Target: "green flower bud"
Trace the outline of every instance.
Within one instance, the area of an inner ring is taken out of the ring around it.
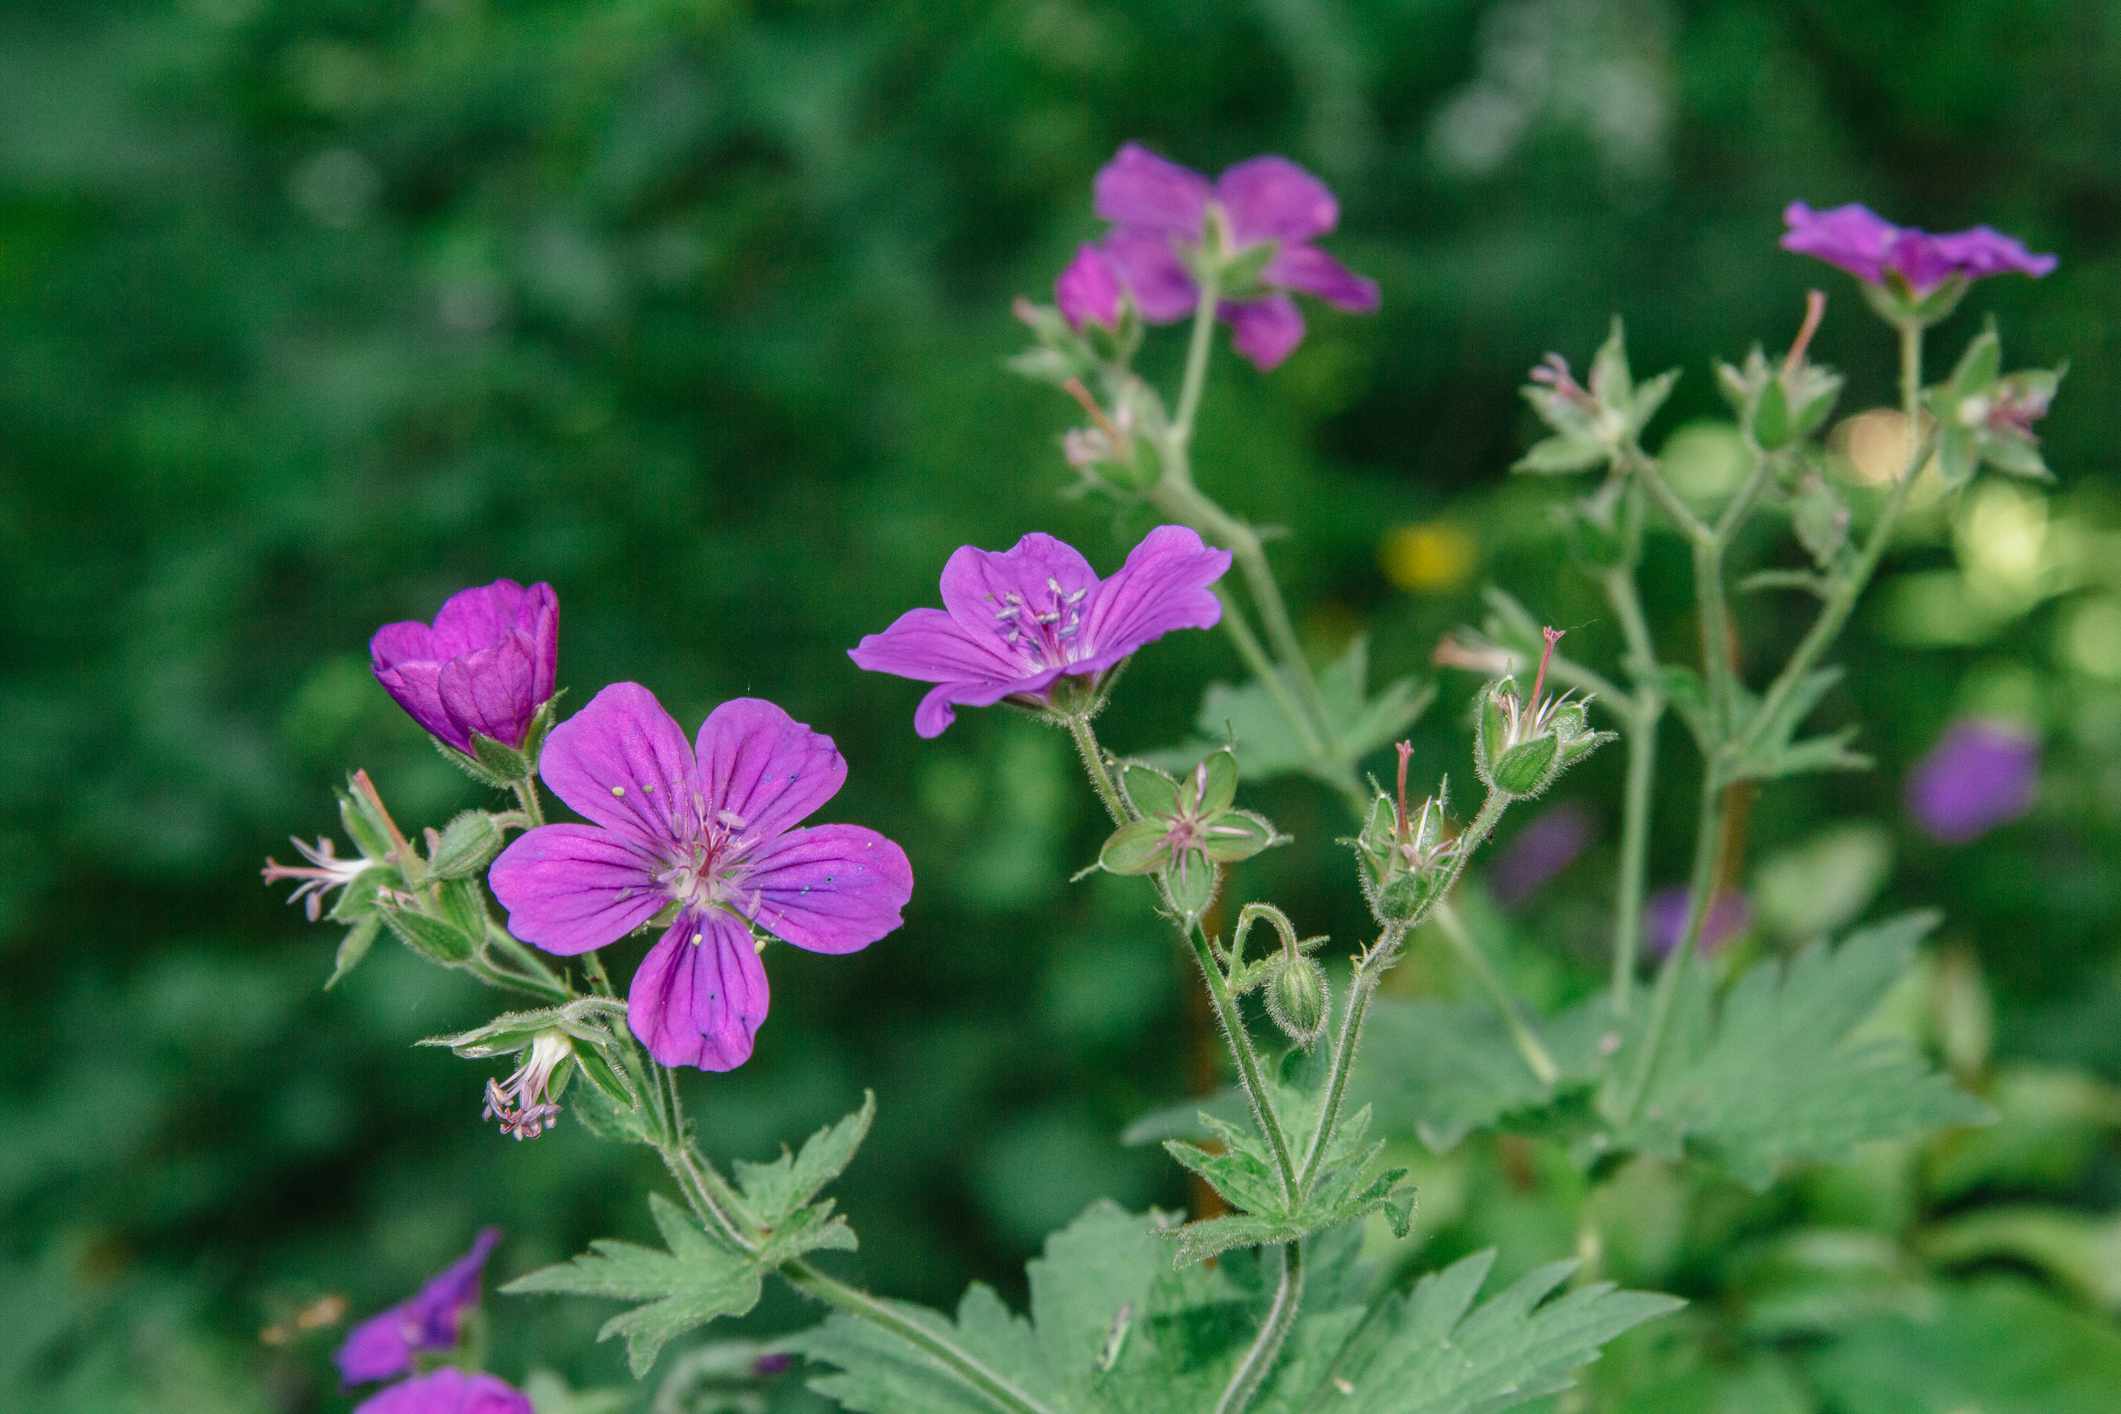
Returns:
[[[1323,970],[1313,958],[1290,953],[1280,962],[1265,991],[1266,1008],[1271,1019],[1299,1047],[1307,1050],[1316,1043],[1324,1028],[1328,1007],[1329,987]]]

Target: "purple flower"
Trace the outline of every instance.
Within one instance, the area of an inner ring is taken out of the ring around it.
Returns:
[[[433,736],[461,752],[471,755],[474,732],[514,747],[522,746],[534,715],[554,695],[557,663],[558,607],[553,587],[543,582],[528,588],[504,578],[489,585],[460,591],[445,601],[432,626],[416,621],[393,623],[380,628],[370,641],[374,676],[392,697]]]
[[[1498,857],[1489,872],[1489,885],[1498,903],[1509,909],[1520,906],[1573,863],[1594,838],[1595,828],[1590,813],[1580,805],[1568,802],[1543,812],[1516,835]]]
[[[1005,553],[963,546],[952,555],[941,574],[943,608],[910,609],[882,633],[867,636],[849,654],[861,668],[934,684],[914,714],[917,733],[932,739],[953,723],[955,706],[987,706],[1008,698],[1043,706],[1062,676],[1098,677],[1150,642],[1175,629],[1213,627],[1220,619],[1220,604],[1210,588],[1232,563],[1229,552],[1207,547],[1192,529],[1169,524],[1150,531],[1111,578],[1101,581],[1078,551],[1049,535],[1029,533]]]
[[[1111,263],[1095,245],[1080,245],[1076,256],[1055,281],[1056,303],[1071,327],[1080,330],[1086,322],[1114,330],[1119,322],[1123,292],[1118,275]]]
[[[1646,902],[1644,914],[1644,933],[1649,952],[1657,957],[1668,954],[1680,941],[1687,923],[1689,891],[1681,885],[1656,891]],[[1716,895],[1703,921],[1698,942],[1700,953],[1709,954],[1744,932],[1751,924],[1751,909],[1745,897],[1736,891],[1725,891]]]
[[[494,1375],[444,1368],[391,1387],[358,1405],[353,1414],[534,1414],[534,1407],[528,1397]]]
[[[847,765],[832,741],[766,700],[743,698],[724,702],[707,717],[692,745],[651,692],[636,683],[610,685],[549,735],[538,766],[546,786],[592,824],[546,825],[524,832],[495,859],[488,878],[516,936],[555,954],[574,955],[614,943],[674,903],[679,911],[632,979],[628,1009],[631,1028],[658,1062],[724,1072],[745,1062],[768,1008],[768,986],[752,924],[810,952],[856,952],[899,926],[913,883],[902,849],[875,831],[847,824],[793,828],[838,793]]]
[[[502,1237],[498,1227],[481,1230],[469,1252],[434,1276],[411,1298],[356,1325],[334,1358],[347,1386],[393,1378],[410,1370],[415,1354],[456,1348],[465,1311],[478,1303],[481,1274],[489,1254]]]
[[[1263,371],[1277,366],[1303,338],[1304,322],[1290,292],[1306,294],[1349,312],[1370,314],[1379,306],[1376,283],[1354,274],[1312,243],[1336,227],[1339,207],[1331,192],[1307,171],[1280,156],[1258,156],[1227,169],[1214,181],[1129,143],[1099,172],[1095,181],[1095,210],[1112,228],[1096,251],[1107,270],[1099,275],[1081,252],[1055,288],[1062,310],[1074,325],[1097,317],[1087,296],[1109,278],[1125,289],[1147,323],[1173,323],[1191,316],[1200,295],[1184,257],[1206,239],[1210,206],[1220,209],[1235,254],[1270,242],[1276,247],[1258,276],[1267,293],[1219,302],[1217,316],[1232,327],[1235,349]]]
[[[2053,255],[2032,255],[2021,242],[1982,225],[1962,232],[1937,235],[1892,224],[1861,205],[1852,203],[1819,212],[1798,201],[1787,206],[1783,216],[1788,227],[1780,245],[1793,252],[1813,256],[1876,285],[1889,273],[1899,275],[1918,296],[1955,277],[1973,279],[2013,272],[2039,277],[2050,273],[2058,263]]]
[[[1948,845],[1968,842],[2029,812],[2035,796],[2040,755],[2035,739],[2003,723],[1968,719],[1954,724],[1909,775],[1905,801],[1920,827],[1933,838]]]

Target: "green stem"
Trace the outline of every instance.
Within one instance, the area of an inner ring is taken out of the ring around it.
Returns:
[[[514,783],[513,790],[530,825],[534,827],[544,824],[542,805],[535,781],[527,778]]]
[[[1298,1175],[1285,1134],[1266,1087],[1264,1071],[1253,1046],[1241,1012],[1202,929],[1197,924],[1181,922],[1238,1071],[1254,1120],[1271,1148],[1283,1194],[1292,1198],[1300,1191]]]
[[[1457,913],[1448,902],[1439,902],[1432,911],[1433,918],[1449,943],[1468,967],[1503,1021],[1520,1055],[1533,1075],[1542,1085],[1551,1086],[1559,1077],[1560,1069],[1525,1020],[1519,1007]]]
[[[1134,816],[1116,785],[1107,766],[1101,746],[1086,714],[1079,713],[1068,718],[1070,734],[1096,793],[1116,825],[1126,825]]]
[[[1303,1245],[1300,1241],[1271,1248],[1279,1257],[1279,1270],[1272,1302],[1255,1338],[1234,1372],[1216,1406],[1216,1414],[1238,1414],[1249,1406],[1265,1382],[1296,1321],[1305,1285]]]
[[[1663,707],[1661,696],[1651,700],[1647,689],[1638,700],[1639,711],[1627,730],[1628,756],[1616,891],[1611,993],[1615,1014],[1624,1015],[1631,1009],[1642,936],[1650,820],[1658,736]]]
[[[1669,1028],[1673,1009],[1683,974],[1694,952],[1710,906],[1725,823],[1725,793],[1713,770],[1705,770],[1688,899],[1688,910],[1682,934],[1661,967],[1651,1001],[1643,1042],[1620,1113],[1632,1123],[1647,1095]]]
[[[1383,975],[1395,959],[1405,932],[1423,921],[1421,915],[1388,929],[1358,961],[1351,977],[1349,998],[1335,1042],[1323,1103],[1298,1174],[1298,1192],[1308,1192],[1323,1164],[1324,1156],[1337,1129],[1368,1006]],[[1509,797],[1491,793],[1460,838],[1446,879],[1433,897],[1436,902],[1446,900],[1463,873],[1471,856],[1492,832],[1509,804]]]
[[[1212,277],[1202,281],[1191,328],[1187,354],[1181,381],[1181,387],[1171,430],[1174,441],[1182,447],[1189,442],[1204,389],[1206,375],[1212,352],[1213,325],[1219,294],[1216,281]]]
[[[1765,693],[1747,728],[1727,747],[1731,759],[1741,758],[1757,744],[1761,734],[1780,714],[1782,707],[1839,635],[1863,590],[1875,573],[1906,506],[1915,481],[1931,450],[1931,439],[1920,435],[1922,364],[1922,326],[1911,323],[1900,328],[1901,398],[1911,452],[1907,463],[1889,491],[1871,531],[1852,566],[1833,583],[1815,621]]]

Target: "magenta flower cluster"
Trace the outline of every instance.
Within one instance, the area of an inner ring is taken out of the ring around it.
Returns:
[[[866,636],[850,654],[858,667],[934,684],[915,712],[916,732],[934,738],[953,723],[957,706],[988,706],[1008,699],[1035,707],[1049,704],[1055,684],[1065,676],[1097,680],[1142,647],[1176,629],[1213,627],[1222,610],[1212,587],[1231,566],[1230,552],[1209,547],[1189,528],[1169,524],[1150,531],[1113,575],[1101,580],[1078,551],[1048,534],[1027,534],[1005,553],[963,546],[950,557],[940,579],[944,608],[914,608],[882,632]]]
[[[1818,258],[1872,284],[1882,284],[1888,275],[1898,276],[1918,296],[1954,278],[1971,280],[2006,273],[2043,277],[2056,267],[2056,256],[2031,253],[2023,243],[1983,225],[1959,232],[1935,234],[1893,224],[1862,205],[1852,203],[1820,211],[1796,201],[1783,212],[1787,230],[1781,242],[1784,249]]]
[[[1083,245],[1055,285],[1056,303],[1072,326],[1117,324],[1123,297],[1130,299],[1146,323],[1169,324],[1191,317],[1201,294],[1187,263],[1206,242],[1211,210],[1218,211],[1235,255],[1271,243],[1274,249],[1257,275],[1262,291],[1219,301],[1216,315],[1231,328],[1234,348],[1263,371],[1277,366],[1300,344],[1305,321],[1291,294],[1304,294],[1351,313],[1372,313],[1379,306],[1377,285],[1353,273],[1313,243],[1336,228],[1340,209],[1334,195],[1316,177],[1281,156],[1259,156],[1232,166],[1214,180],[1130,142],[1096,175],[1095,212],[1112,226],[1100,243]]]

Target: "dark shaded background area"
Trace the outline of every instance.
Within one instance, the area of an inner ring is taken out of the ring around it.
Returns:
[[[2121,512],[2107,440],[2121,232],[2121,13],[2104,4],[1953,0],[1922,8],[1783,0],[1085,4],[194,0],[16,9],[0,20],[0,1024],[0,1404],[63,1411],[335,1408],[320,1338],[269,1348],[256,1333],[330,1291],[365,1310],[396,1297],[488,1220],[511,1230],[496,1271],[511,1276],[611,1231],[640,1236],[653,1165],[570,1127],[518,1148],[478,1123],[478,1072],[412,1040],[484,1019],[489,997],[386,946],[330,996],[319,992],[336,940],[256,885],[260,856],[335,825],[329,787],[365,765],[405,823],[437,823],[478,797],[368,679],[367,634],[493,576],[551,580],[562,598],[562,683],[644,680],[688,723],[727,695],[764,694],[837,737],[853,769],[834,811],[906,841],[920,882],[906,930],[856,958],[775,957],[773,1013],[748,1068],[688,1088],[713,1151],[755,1157],[879,1093],[877,1132],[844,1185],[866,1280],[943,1303],[973,1274],[1016,1291],[1023,1257],[1093,1196],[1181,1204],[1176,1169],[1115,1133],[1188,1089],[1198,1041],[1167,937],[1117,882],[1065,882],[1095,851],[1098,821],[1059,736],[992,712],[919,744],[910,685],[855,672],[843,650],[933,591],[947,552],[1051,528],[1109,567],[1147,521],[1059,495],[1065,404],[1001,368],[1022,334],[1007,314],[1091,234],[1090,176],[1125,138],[1206,168],[1276,150],[1314,167],[1344,200],[1336,253],[1383,285],[1378,318],[1315,313],[1305,347],[1273,377],[1220,361],[1198,453],[1201,481],[1243,515],[1292,528],[1275,557],[1321,656],[1368,623],[1379,672],[1411,673],[1494,580],[1602,653],[1617,636],[1548,527],[1551,486],[1504,482],[1531,429],[1514,386],[1548,347],[1583,358],[1620,310],[1639,370],[1687,366],[1661,429],[1686,428],[1709,486],[1727,442],[1706,359],[1787,341],[1809,283],[1835,298],[1817,351],[1852,374],[1847,411],[1889,399],[1890,348],[1844,280],[1775,249],[1783,202],[1858,200],[1932,228],[1992,222],[2063,258],[2048,282],[1993,283],[1939,338],[1947,355],[1993,310],[2011,363],[2074,361],[2046,439],[2062,487],[2050,504],[2005,490],[1930,509],[1848,637],[1834,717],[1864,722],[1877,774],[1792,783],[1767,795],[1751,827],[1762,856],[1817,840],[1827,822],[1878,821],[1889,844],[1883,897],[1941,903],[1999,992],[1999,1050],[2121,1074],[2113,930],[2121,884]],[[2010,712],[2042,735],[2048,765],[2036,814],[1973,847],[1947,851],[1910,833],[1897,794],[1909,762],[1966,711]],[[1252,867],[1244,885],[1343,940],[1361,929],[1330,795],[1285,782],[1260,801],[1301,843]],[[1208,677],[1234,672],[1223,640],[1196,633],[1144,656],[1104,728],[1122,750],[1175,740]],[[623,1378],[591,1302],[495,1301],[494,1368],[550,1364],[591,1383]],[[1594,980],[1602,960],[1609,843],[1522,920],[1523,969]],[[1657,881],[1684,870],[1693,763],[1675,739],[1660,798]],[[1654,546],[1651,608],[1675,657],[1692,641],[1684,554]],[[1464,761],[1463,677],[1449,676],[1417,739],[1432,771]],[[1761,662],[1802,628],[1802,604],[1762,595],[1743,611]],[[1617,822],[1617,758],[1570,779],[1609,842]],[[2121,1202],[2111,1143],[2077,1197],[2102,1212]],[[769,1332],[804,1319],[783,1296],[753,1322]]]

